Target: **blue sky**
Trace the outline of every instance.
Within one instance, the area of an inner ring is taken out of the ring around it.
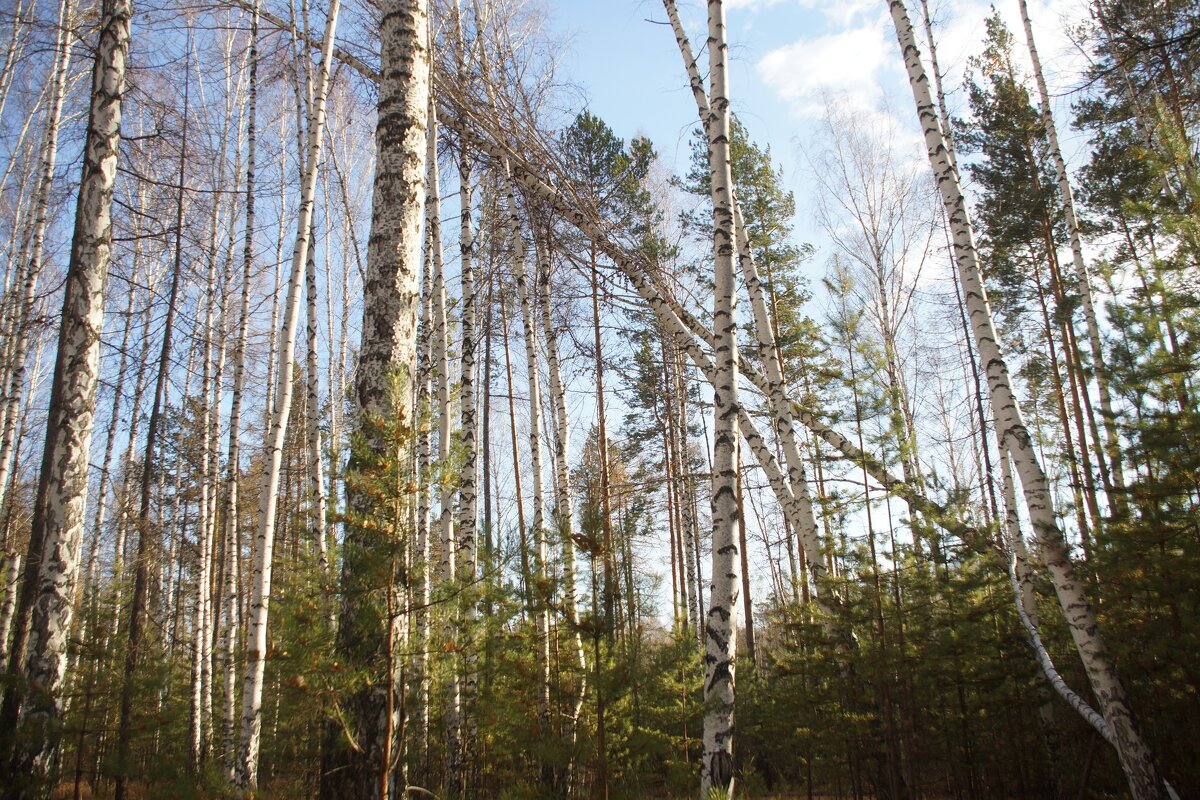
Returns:
[[[726,0],[731,59],[730,93],[734,109],[759,146],[769,146],[796,198],[795,240],[815,245],[816,256],[805,269],[817,294],[807,312],[820,320],[827,302],[819,287],[833,249],[815,221],[816,186],[804,151],[818,149],[826,99],[877,130],[917,165],[925,165],[923,145],[885,0]],[[546,0],[550,29],[561,35],[559,78],[579,86],[577,101],[604,119],[624,139],[642,133],[653,140],[666,169],[677,175],[686,170],[691,132],[697,124],[696,111],[670,26],[659,0]],[[1062,31],[1083,17],[1087,0],[1028,0],[1068,157],[1081,151],[1082,138],[1063,127],[1070,110],[1070,89],[1078,84],[1084,60]],[[954,112],[961,115],[963,72],[968,56],[980,50],[989,3],[985,0],[930,0],[941,63]],[[693,48],[705,39],[705,4],[700,0],[679,0]],[[1015,0],[996,0],[1015,38],[1018,59],[1023,61],[1025,41]],[[760,544],[751,544],[750,553],[759,599],[766,586]],[[946,264],[923,273],[937,282],[946,274]],[[583,394],[578,411],[585,420],[591,413]],[[910,14],[920,14],[918,0],[909,0]],[[700,58],[706,74],[707,57]]]
[[[731,57],[731,95],[734,108],[759,145],[769,145],[798,201],[797,236],[821,246],[810,212],[812,190],[803,149],[815,143],[826,93],[866,115],[875,115],[919,153],[919,132],[884,0],[726,0]],[[667,168],[678,174],[686,168],[688,137],[696,122],[695,110],[671,30],[665,23],[666,16],[659,0],[547,0],[551,28],[564,37],[560,75],[578,84],[589,107],[625,138],[641,133],[652,138]],[[1078,154],[1083,141],[1063,126],[1069,112],[1070,90],[1077,85],[1084,60],[1063,31],[1086,16],[1086,0],[1030,0],[1030,9],[1067,151]],[[984,0],[931,0],[941,61],[953,105],[961,105],[960,84],[968,55],[979,50],[989,3]],[[706,5],[698,0],[681,0],[680,7],[694,47],[704,43]],[[1024,41],[1015,0],[998,0],[997,5],[1015,35],[1018,54],[1023,56]],[[919,6],[910,0],[910,12],[917,23]]]

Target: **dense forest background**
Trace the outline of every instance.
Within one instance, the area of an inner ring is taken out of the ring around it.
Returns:
[[[1195,729],[1200,713],[1200,149],[1200,6],[1177,0],[1093,2],[1089,23],[1070,32],[1090,66],[1073,78],[1072,117],[1056,119],[1034,47],[1040,24],[1019,1],[1022,30],[991,14],[960,86],[944,86],[927,3],[887,2],[924,133],[894,130],[831,94],[819,134],[802,145],[816,192],[799,203],[723,77],[724,9],[647,5],[698,104],[688,165],[673,175],[646,136],[619,137],[561,73],[548,7],[522,0],[233,0],[203,4],[117,0],[5,0],[0,10],[0,683],[0,786],[6,797],[678,797],[695,795],[798,798],[1160,798],[1200,796]],[[1068,129],[1088,145],[1067,161],[1058,142]],[[794,235],[800,220],[823,233],[819,249]]]

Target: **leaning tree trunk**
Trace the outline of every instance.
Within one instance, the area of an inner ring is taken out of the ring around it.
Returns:
[[[1166,795],[1151,751],[1140,732],[1124,688],[1099,629],[1097,619],[1068,554],[1067,546],[1055,515],[1050,488],[1016,398],[994,326],[975,246],[974,233],[956,170],[949,156],[940,120],[903,0],[889,0],[889,7],[910,82],[929,157],[950,224],[956,261],[980,358],[985,366],[998,437],[1009,452],[1022,486],[1026,506],[1071,633],[1103,715],[1113,731],[1121,764],[1135,800],[1158,800]]]
[[[113,249],[111,211],[118,158],[123,90],[130,35],[131,0],[107,0],[104,5],[95,61],[83,168],[76,211],[43,459],[27,557],[27,589],[22,592],[23,611],[31,614],[24,676],[30,689],[17,732],[20,744],[7,796],[22,797],[38,794],[53,768],[58,745],[57,723],[63,712],[62,688],[79,566],[79,549],[84,519],[104,311],[104,288]]]
[[[1055,169],[1059,192],[1069,237],[1076,283],[1080,294],[1092,359],[1092,366],[1099,394],[1106,435],[1105,452],[1111,461],[1111,477],[1113,488],[1120,492],[1124,483],[1119,440],[1101,338],[1088,268],[1083,255],[1082,241],[1072,188],[1061,149],[1050,103],[1050,97],[1036,45],[1026,0],[1017,0],[1020,11],[1039,95],[1042,119]],[[1123,503],[1120,498],[1110,498],[1110,502]]]
[[[703,752],[701,767],[701,794],[706,795],[711,788],[730,790],[733,777],[734,693],[739,575],[736,486],[736,448],[738,432],[738,357],[735,307],[734,262],[736,252],[730,155],[730,132],[724,0],[709,0],[710,117],[706,123],[713,209],[715,268],[713,329],[714,337],[714,429],[711,504],[712,527],[712,581],[706,623]]]
[[[783,450],[789,486],[796,503],[795,518],[790,520],[799,534],[806,558],[811,567],[816,589],[820,593],[820,583],[826,572],[824,560],[801,449],[795,429],[793,416],[766,290],[758,272],[744,219],[739,205],[734,197],[733,212],[739,266],[745,280],[753,314],[758,354],[764,370],[767,387],[766,395],[774,420],[774,430]],[[685,67],[701,121],[706,129],[712,117],[707,95],[689,40],[686,35],[674,0],[664,0],[664,6],[668,14]]]
[[[296,236],[287,293],[272,412],[265,450],[267,458],[260,491],[258,528],[254,541],[246,659],[243,687],[241,730],[235,782],[242,791],[256,788],[262,717],[261,710],[266,651],[276,511],[284,441],[289,421],[293,393],[294,355],[301,295],[300,283],[308,262],[316,181],[324,137],[323,132],[335,33],[340,0],[332,0],[328,10],[319,71],[308,131],[308,141],[301,187]]]
[[[329,722],[320,791],[322,798],[388,798],[392,792],[394,732],[398,729],[397,678],[389,673],[396,612],[378,601],[378,580],[385,583],[383,594],[390,599],[395,573],[379,574],[380,554],[404,545],[387,539],[386,524],[365,524],[380,518],[374,483],[386,480],[389,462],[407,476],[416,428],[410,399],[414,385],[422,218],[424,210],[430,68],[428,6],[426,0],[388,0],[382,4],[381,67],[376,134],[377,152],[371,227],[364,284],[362,335],[355,389],[357,435],[361,444],[351,455],[347,493],[348,516],[342,553],[342,608],[334,652],[362,680],[342,702],[345,730],[355,744],[348,744],[341,723]],[[405,433],[399,443],[385,433],[396,422]]]

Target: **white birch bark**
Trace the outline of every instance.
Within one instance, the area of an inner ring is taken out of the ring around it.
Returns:
[[[478,686],[477,657],[478,642],[473,623],[476,617],[475,588],[474,584],[478,565],[478,529],[477,522],[478,426],[476,410],[477,291],[474,271],[473,194],[471,161],[465,145],[460,142],[458,158],[460,219],[459,239],[461,294],[460,344],[460,434],[463,457],[458,480],[458,504],[456,569],[465,599],[460,632],[462,715],[454,752],[456,757],[447,786],[452,795],[461,792],[463,787],[463,762],[473,750],[474,726],[471,717]],[[461,17],[456,4],[460,51],[462,47]]]
[[[710,790],[732,791],[737,618],[739,589],[738,512],[736,497],[736,448],[738,433],[738,358],[735,304],[734,264],[736,248],[730,155],[730,133],[725,12],[723,0],[709,0],[708,41],[710,76],[710,114],[706,125],[713,205],[715,267],[713,327],[714,341],[712,506],[712,578],[705,628],[705,655],[703,754],[701,765],[701,795],[707,795]]]
[[[974,234],[956,169],[950,160],[940,120],[903,0],[889,0],[889,7],[920,120],[930,163],[949,218],[956,262],[978,351],[986,371],[998,438],[1011,454],[1033,527],[1073,639],[1104,717],[1115,733],[1118,755],[1135,800],[1164,797],[1163,785],[1151,753],[1138,728],[1124,688],[1098,628],[1097,618],[1069,557],[1063,534],[1058,526],[1049,485],[1016,398],[994,326],[974,242]]]
[[[209,653],[212,598],[211,591],[212,545],[216,519],[209,513],[209,476],[212,453],[210,448],[211,410],[207,397],[213,372],[214,306],[216,299],[216,271],[215,267],[216,209],[218,204],[214,203],[209,246],[202,347],[201,417],[200,518],[197,522],[197,555],[195,612],[192,639],[191,764],[194,773],[198,773],[207,753],[210,720],[205,715],[205,697],[211,698],[211,692],[206,692],[205,673],[209,664]]]
[[[460,220],[460,234],[459,238],[461,293],[460,352],[460,434],[465,452],[459,480],[458,547],[459,574],[466,580],[472,580],[477,571],[478,543],[477,517],[478,427],[476,416],[476,396],[475,375],[477,360],[478,303],[474,265],[475,237],[473,230],[473,178],[470,154],[464,143],[460,143],[458,157]],[[462,49],[461,15],[459,16],[459,45]],[[468,693],[473,693],[472,687],[465,687]]]
[[[533,602],[540,674],[538,701],[538,716],[543,733],[547,733],[550,720],[550,642],[547,562],[548,556],[545,532],[545,506],[542,455],[540,374],[537,356],[536,330],[531,293],[526,266],[527,248],[510,182],[506,198],[514,250],[511,262],[521,308],[522,329],[525,343],[530,414],[529,433],[533,509],[530,519],[530,533],[535,551],[533,583],[530,592]]]
[[[1116,430],[1116,419],[1109,387],[1107,370],[1088,267],[1084,258],[1082,242],[1072,187],[1059,141],[1050,101],[1050,96],[1036,45],[1026,0],[1017,0],[1019,6],[1040,100],[1040,111],[1055,169],[1059,192],[1070,243],[1075,281],[1081,298],[1094,375],[1098,389],[1106,436],[1105,450],[1111,461],[1112,482],[1119,491],[1124,484],[1119,437]]]
[[[430,242],[433,336],[432,341],[434,374],[436,378],[439,471],[443,476],[439,483],[439,516],[440,554],[437,578],[442,591],[452,592],[457,570],[459,551],[454,525],[454,484],[444,476],[451,458],[452,440],[451,378],[449,330],[440,216],[440,189],[437,149],[438,130],[436,105],[430,100],[427,146],[427,220]],[[446,785],[457,786],[461,761],[461,674],[456,666],[451,669],[444,690],[446,738]],[[443,634],[457,651],[456,612],[451,608],[443,619]]]
[[[571,637],[579,680],[571,722],[572,742],[576,740],[578,732],[578,722],[585,696],[587,663],[579,623],[576,578],[576,556],[572,525],[574,517],[568,451],[570,439],[570,430],[564,383],[562,379],[556,336],[550,306],[551,274],[550,253],[546,233],[534,235],[538,262],[537,278],[540,285],[539,301],[546,353],[551,411],[556,426],[554,443],[556,507],[554,516],[562,554],[563,608]]]
[[[0,665],[8,664],[9,652],[8,645],[16,604],[21,563],[22,559],[18,553],[2,552],[3,567],[0,571]]]
[[[121,108],[130,35],[130,0],[109,0],[104,5],[93,70],[88,127],[65,294],[38,497],[31,532],[31,552],[38,551],[25,676],[32,691],[21,715],[22,742],[16,759],[17,773],[44,780],[52,769],[58,744],[53,722],[62,712],[62,689],[79,563],[79,549],[87,494],[88,461],[93,430],[101,335],[104,315],[104,287],[111,258],[112,240],[111,210],[120,139]]]
[[[4,515],[9,501],[8,492],[10,474],[13,466],[18,406],[24,390],[27,357],[37,285],[41,275],[45,240],[48,224],[50,196],[57,161],[58,137],[72,52],[70,33],[73,10],[72,0],[61,0],[55,54],[51,71],[51,95],[47,110],[40,154],[40,167],[33,200],[31,227],[27,234],[27,246],[22,248],[23,273],[20,277],[21,297],[17,306],[9,311],[14,315],[11,329],[15,331],[9,362],[11,366],[1,403],[0,417],[3,421],[0,431],[0,519]]]
[[[738,263],[745,282],[752,309],[759,357],[766,377],[765,390],[774,419],[774,430],[780,442],[786,464],[788,483],[796,503],[792,522],[798,533],[813,575],[815,591],[819,594],[821,579],[826,575],[826,570],[801,449],[795,430],[791,405],[788,397],[766,293],[758,273],[740,206],[734,197],[733,211],[737,245]],[[707,128],[711,115],[708,99],[690,43],[683,26],[674,0],[664,0],[664,6],[668,14],[684,64],[702,124]]]
[[[396,464],[410,464],[412,445],[382,441],[378,420],[394,420],[408,427],[414,423],[411,402],[415,372],[422,215],[425,211],[430,79],[430,47],[428,6],[425,0],[388,0],[382,4],[381,57],[374,191],[363,299],[362,335],[355,388],[357,432],[367,447],[352,454],[348,472],[370,475],[379,469],[378,457],[396,458]],[[392,794],[394,736],[399,727],[397,675],[400,663],[394,656],[397,633],[404,629],[403,610],[386,609],[384,620],[360,610],[360,594],[380,587],[369,585],[378,534],[348,523],[342,553],[342,607],[336,651],[366,673],[366,682],[347,701],[351,731],[358,745],[352,751],[339,743],[327,753],[321,789],[322,798],[387,798]],[[350,483],[347,492],[347,508],[354,518],[367,520],[377,513],[375,495]],[[391,599],[395,587],[390,581],[384,592]]]
[[[431,267],[433,262],[432,229],[436,222],[429,217],[439,213],[434,182],[436,175],[427,170],[425,254],[423,261],[421,292],[421,305],[417,345],[418,355],[416,410],[421,419],[417,432],[417,524],[415,550],[417,588],[415,593],[416,607],[416,626],[419,638],[413,663],[413,682],[416,707],[414,714],[414,749],[416,753],[416,773],[413,779],[423,786],[429,774],[429,720],[431,683],[428,670],[432,631],[430,610],[431,592],[431,576],[432,492],[434,481],[431,460],[432,431],[429,422],[432,416],[433,376],[433,299]],[[427,137],[435,139],[434,126],[430,124]],[[436,159],[427,159],[428,163],[436,165]]]
[[[296,236],[286,300],[271,418],[265,450],[268,459],[261,486],[258,526],[254,539],[251,595],[246,650],[246,667],[243,680],[242,715],[236,782],[242,792],[257,787],[258,754],[261,734],[261,709],[267,638],[276,509],[284,440],[289,420],[293,393],[294,355],[301,295],[300,282],[307,264],[316,180],[323,140],[323,132],[333,46],[340,0],[330,0],[312,115],[309,122],[306,164],[302,180]]]
[[[319,566],[327,577],[331,571],[327,536],[327,501],[326,486],[323,472],[322,441],[320,428],[318,327],[319,323],[318,312],[315,248],[310,246],[306,261],[306,406],[306,438],[311,498],[311,535],[317,547]]]
[[[227,781],[234,782],[236,770],[237,663],[236,656],[240,618],[239,578],[241,554],[240,508],[239,502],[241,409],[245,387],[245,361],[250,319],[250,295],[254,257],[254,243],[257,137],[258,2],[252,8],[248,63],[246,186],[245,215],[238,331],[234,346],[233,365],[233,382],[228,429],[224,506],[225,585],[221,587],[225,595],[225,635],[223,640],[224,694],[224,710],[222,734],[225,750],[224,770]]]

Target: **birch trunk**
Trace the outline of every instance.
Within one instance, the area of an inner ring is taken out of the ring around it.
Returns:
[[[1116,489],[1120,491],[1124,484],[1120,445],[1109,385],[1104,353],[1088,268],[1083,253],[1082,241],[1072,188],[1059,141],[1050,101],[1050,96],[1034,38],[1031,21],[1026,0],[1017,0],[1019,6],[1040,100],[1041,114],[1055,171],[1070,243],[1075,280],[1080,294],[1092,359],[1092,367],[1099,395],[1106,436],[1105,451],[1111,462],[1111,478]]]
[[[535,619],[540,677],[537,707],[539,722],[543,736],[550,735],[550,627],[547,564],[548,557],[545,533],[545,503],[543,482],[540,379],[532,298],[526,267],[527,250],[511,188],[506,198],[515,250],[512,263],[520,305],[525,345],[530,415],[529,427],[533,504],[530,527],[535,555],[533,570],[533,585],[530,589]]]
[[[440,215],[440,187],[437,154],[438,129],[435,103],[430,101],[427,146],[427,220],[430,242],[433,327],[433,364],[435,372],[439,438],[438,456],[439,470],[444,475],[440,481],[439,510],[440,556],[437,580],[442,591],[452,593],[459,555],[454,529],[453,498],[453,483],[444,477],[451,458],[452,433],[450,349]],[[450,671],[445,688],[446,761],[445,767],[447,787],[458,787],[461,763],[461,677],[457,667]],[[450,609],[444,621],[443,632],[448,642],[457,647],[456,613]]]
[[[1116,737],[1118,754],[1133,796],[1138,800],[1164,797],[1163,784],[1148,746],[1141,736],[1124,688],[1098,628],[1097,619],[1069,557],[1064,537],[1057,523],[1048,482],[1025,424],[996,334],[976,252],[973,231],[956,169],[950,160],[939,117],[903,0],[889,0],[890,10],[924,135],[928,155],[951,227],[955,256],[980,359],[985,366],[998,437],[1009,451],[1022,485],[1025,503],[1073,639],[1102,712]]]
[[[22,247],[22,255],[28,257],[20,279],[21,299],[16,308],[9,310],[14,315],[12,325],[16,335],[11,343],[9,380],[2,398],[0,440],[0,520],[4,517],[9,502],[8,489],[13,463],[19,402],[24,390],[26,367],[37,285],[41,275],[45,240],[48,224],[50,195],[56,166],[59,131],[72,52],[70,33],[73,10],[72,0],[61,0],[55,54],[51,74],[51,95],[46,115],[45,128],[41,147],[40,168],[33,201],[31,229],[27,233],[27,247]]]
[[[712,579],[706,625],[703,744],[704,752],[701,768],[701,795],[706,796],[711,789],[732,793],[737,614],[739,583],[738,513],[736,497],[736,449],[738,433],[738,357],[735,306],[734,263],[736,248],[730,155],[730,133],[725,12],[723,0],[709,0],[708,41],[710,76],[710,114],[706,124],[713,210],[715,267],[713,327],[714,341],[713,425],[714,429],[711,504],[712,526]]]
[[[325,27],[321,59],[308,131],[307,151],[299,201],[297,229],[284,312],[273,405],[265,449],[268,461],[264,470],[260,495],[258,527],[254,538],[251,593],[243,686],[241,730],[235,783],[241,791],[256,789],[261,730],[261,709],[267,638],[277,497],[284,442],[291,410],[295,364],[294,354],[301,297],[300,282],[307,266],[316,181],[321,154],[332,54],[340,0],[331,0]]]
[[[104,3],[93,72],[88,127],[67,278],[43,459],[26,568],[28,587],[21,595],[31,601],[23,611],[30,613],[28,652],[24,667],[25,678],[32,691],[20,716],[21,745],[14,761],[15,774],[30,781],[25,788],[10,784],[10,797],[36,796],[53,769],[58,746],[57,720],[63,712],[62,687],[79,565],[79,550],[88,485],[88,464],[99,375],[100,340],[104,315],[104,287],[111,258],[112,242],[111,210],[120,141],[121,108],[132,11],[130,0],[110,0]],[[21,652],[16,641],[13,648],[18,661]]]
[[[429,775],[429,709],[430,695],[429,654],[432,636],[430,607],[431,595],[431,573],[432,493],[435,478],[431,462],[431,438],[433,355],[432,341],[433,301],[431,266],[433,262],[432,230],[436,222],[429,217],[439,212],[434,184],[436,175],[427,171],[426,227],[424,266],[422,270],[421,305],[417,344],[418,354],[416,408],[421,420],[417,429],[417,488],[416,573],[418,584],[416,592],[416,623],[419,639],[413,665],[413,682],[416,705],[414,716],[414,747],[416,763],[413,778],[417,785],[424,785]],[[432,125],[427,137],[435,138]]]
[[[213,217],[210,221],[211,238],[209,249],[202,349],[202,407],[201,411],[200,518],[197,522],[197,551],[195,615],[192,634],[191,763],[193,773],[197,774],[207,756],[211,719],[206,715],[205,698],[211,699],[211,693],[206,691],[205,673],[208,669],[212,602],[211,583],[212,560],[211,553],[216,521],[209,512],[209,488],[208,481],[212,452],[210,448],[211,406],[207,399],[213,369],[214,307],[216,299],[215,247],[217,203],[214,203]]]
[[[224,532],[226,559],[225,601],[226,628],[223,646],[224,670],[224,699],[223,738],[225,749],[225,777],[231,784],[236,776],[236,679],[237,671],[236,652],[240,625],[238,581],[240,569],[241,541],[239,496],[241,409],[245,386],[245,362],[250,320],[250,295],[254,257],[255,204],[257,137],[258,1],[252,11],[250,38],[247,120],[246,192],[239,325],[234,351],[233,382],[229,421],[224,510]]]
[[[310,246],[306,261],[306,417],[306,438],[311,498],[311,535],[317,547],[319,566],[327,577],[331,572],[327,534],[327,498],[323,467],[319,396],[318,311],[315,248]]]
[[[562,379],[556,336],[550,306],[550,250],[545,231],[535,238],[538,261],[539,302],[545,343],[550,395],[550,405],[556,428],[553,449],[555,464],[555,489],[556,493],[555,520],[563,562],[563,608],[568,626],[579,676],[579,684],[571,720],[571,742],[576,742],[578,734],[578,723],[586,692],[586,677],[587,663],[580,629],[577,600],[576,557],[572,524],[574,517],[568,451],[570,439],[570,431],[564,383]]]
[[[797,438],[775,330],[765,288],[758,272],[740,205],[733,197],[733,223],[736,236],[738,265],[745,281],[753,315],[758,353],[766,378],[765,391],[774,420],[774,429],[783,451],[791,493],[798,503],[792,523],[797,530],[808,561],[813,571],[814,584],[819,595],[821,579],[827,575],[800,444]],[[663,0],[689,78],[689,82],[702,124],[707,128],[712,117],[708,99],[690,43],[682,25],[674,0]]]
[[[4,551],[1,555],[3,560],[3,567],[0,571],[0,665],[7,664],[9,656],[8,643],[17,600],[21,560],[21,555]]]
[[[453,780],[447,788],[453,795],[464,790],[464,760],[473,754],[475,726],[471,719],[478,686],[477,655],[478,642],[474,628],[478,543],[478,508],[477,495],[478,449],[477,395],[475,383],[477,339],[477,291],[474,270],[474,237],[472,223],[473,186],[471,164],[467,150],[460,144],[459,165],[461,317],[460,328],[460,434],[463,457],[458,483],[457,575],[463,590],[462,614],[464,618],[460,623],[461,656],[462,715],[458,746],[459,761]]]
[[[411,465],[412,445],[409,439],[396,452],[396,443],[383,440],[379,420],[394,420],[413,431],[412,389],[416,379],[416,344],[422,216],[425,208],[431,49],[427,0],[388,0],[382,4],[381,67],[376,134],[377,157],[363,302],[362,335],[355,389],[357,432],[366,447],[352,454],[348,473],[382,478],[388,460]],[[388,798],[393,792],[393,737],[399,726],[396,662],[391,663],[398,616],[406,612],[363,602],[380,570],[374,566],[381,548],[397,544],[381,541],[378,532],[352,523],[346,525],[342,564],[342,605],[335,652],[355,669],[363,670],[365,680],[343,704],[355,746],[347,749],[339,727],[330,726],[329,746],[325,748],[320,794],[324,798]],[[347,508],[353,519],[370,520],[377,515],[375,494],[367,487],[351,482],[347,487]],[[385,595],[391,599],[396,574],[386,575]]]

